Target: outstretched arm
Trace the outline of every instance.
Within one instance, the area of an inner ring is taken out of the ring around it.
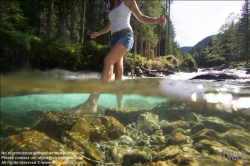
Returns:
[[[92,33],[90,37],[93,38],[95,38],[110,31],[111,29],[111,22],[109,21],[108,25],[104,28],[102,29],[97,32]]]
[[[166,18],[164,16],[160,16],[162,17],[155,19],[157,18],[153,18],[145,15],[141,13],[141,11],[139,9],[135,0],[126,0],[125,3],[132,12],[134,16],[135,16],[137,20],[143,23],[152,24],[156,24],[163,25],[163,27],[166,23]]]

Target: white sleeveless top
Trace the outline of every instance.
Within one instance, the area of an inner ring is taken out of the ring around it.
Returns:
[[[130,24],[131,11],[130,10],[124,3],[123,1],[119,6],[109,12],[108,16],[111,23],[111,34],[115,32],[123,29],[128,28],[132,29],[131,25]]]

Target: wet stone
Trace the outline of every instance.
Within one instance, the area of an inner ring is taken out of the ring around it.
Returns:
[[[156,115],[154,115],[150,113],[145,113],[147,114],[142,114],[138,117],[137,124],[137,131],[145,132],[146,133],[150,135],[151,134],[152,134],[158,130],[160,126],[159,127],[158,120],[158,116]]]
[[[118,121],[113,117],[108,116],[102,117],[96,117],[88,116],[83,118],[86,123],[87,121],[86,126],[88,126],[90,133],[90,138],[88,138],[92,141],[107,141],[117,139],[121,137],[126,131],[125,127]],[[77,122],[76,125],[81,124],[82,124],[81,120],[78,124]]]
[[[229,130],[225,133],[221,135],[222,138],[226,140],[229,144],[235,146],[235,147],[239,147],[239,150],[243,150],[248,151],[249,154],[250,152],[250,132],[249,132],[245,130],[229,129],[231,130]]]
[[[201,123],[197,123],[195,124],[191,127],[191,134],[193,135],[198,133],[204,130],[205,129],[207,128]]]
[[[177,143],[177,145],[186,144],[192,144],[193,140],[188,136],[184,135],[181,133],[175,133],[169,137],[168,140],[168,144],[176,145]]]
[[[131,151],[127,145],[125,146],[120,146],[112,145],[111,147],[110,145],[111,154],[110,158],[111,158],[113,162],[118,163],[122,163],[123,159],[123,156]]]
[[[236,148],[225,143],[220,142],[213,140],[208,140],[204,139],[200,141],[194,145],[195,149],[199,151],[199,152],[206,151],[208,155],[209,154],[213,154],[218,155],[223,151],[237,151],[237,148]]]
[[[83,152],[81,153],[85,155],[84,156],[97,161],[101,161],[104,162],[105,160],[105,158],[104,153],[97,149],[90,141],[85,139],[76,133],[67,131],[64,131],[62,137],[63,143],[64,143],[69,147],[74,150],[78,151],[79,152]]]
[[[132,139],[128,136],[124,135],[120,137],[119,140],[119,144],[124,145],[128,145],[132,146],[134,143],[133,139]]]
[[[191,132],[190,129],[186,129],[178,128],[174,130],[174,132],[173,130],[171,134],[177,133],[181,133],[185,135],[191,135],[190,132]]]
[[[168,158],[172,158],[177,155],[183,153],[183,152],[180,148],[179,146],[175,145],[171,145],[165,148],[153,157],[152,161],[157,162],[155,161],[170,159]]]
[[[35,110],[31,110],[33,111],[28,111],[26,114],[21,117],[23,121],[24,120],[27,124],[32,125],[36,120],[43,112],[44,111]]]
[[[167,123],[161,127],[162,130],[164,134],[169,134],[175,130],[175,129],[180,128],[184,129],[185,130],[190,128],[190,124],[189,126],[188,122],[180,120],[170,123]]]
[[[105,116],[110,116],[114,117],[121,123],[125,126],[129,125],[127,124],[132,124],[132,123],[137,121],[138,117],[142,114],[148,111],[147,109],[141,108],[143,109],[137,108],[107,108],[105,111]],[[125,117],[127,118],[124,118]]]
[[[57,141],[61,141],[62,132],[65,131],[70,131],[73,126],[74,126],[76,122],[79,118],[79,116],[68,112],[56,111],[52,111],[46,110],[39,116],[32,126],[31,129],[40,131],[41,132],[45,133],[52,138],[56,139]]]
[[[34,163],[34,159],[30,159],[34,157],[36,162],[37,161],[48,161],[61,163],[67,161],[65,160],[70,161],[66,158],[70,158],[71,161],[76,162],[78,162],[76,161],[82,162],[83,165],[90,166],[90,163],[83,159],[82,156],[77,153],[70,148],[56,141],[56,140],[49,137],[45,134],[37,131],[35,130],[30,130],[32,131],[23,132],[22,134],[14,135],[10,136],[5,139],[1,141],[1,151],[12,152],[28,152],[31,154],[29,155],[13,155],[13,157],[18,157],[22,156],[30,158],[26,160]],[[68,152],[65,154],[49,154],[49,152]],[[42,152],[42,155],[41,154],[37,154],[37,152]],[[45,157],[43,158],[38,158],[42,156]],[[49,157],[53,157],[54,159],[50,158],[50,160]],[[8,161],[12,161],[14,160],[10,160]]]
[[[149,163],[150,161],[150,159],[145,155],[140,152],[141,151],[136,150],[128,154],[125,154],[123,157],[123,159],[122,166],[128,166],[132,165],[131,166],[136,163],[140,163],[144,164],[145,163]]]
[[[176,103],[175,101],[169,100],[167,101],[166,101],[156,105],[149,110],[150,112],[159,116],[159,119],[160,121],[165,120],[171,122],[177,121],[179,120],[183,120],[191,122],[198,122],[197,116],[191,111],[186,109],[186,107],[184,107],[182,103]]]
[[[228,131],[228,130],[233,128],[234,129],[241,129],[243,128],[237,125],[234,125],[225,121],[226,120],[221,119],[217,117],[207,117],[205,118],[204,118],[202,122],[206,127],[210,129],[214,129],[216,131],[220,132],[224,132]]]
[[[151,134],[150,145],[161,145],[166,143],[166,140],[164,136],[161,136],[153,134],[152,136]]]
[[[191,136],[194,142],[198,142],[203,139],[210,140],[219,140],[220,138],[220,134],[214,130],[212,129],[208,129],[204,130],[204,132],[200,132],[197,134],[195,134]]]
[[[177,165],[184,165],[201,166],[218,166],[223,165],[230,166],[234,166],[235,162],[236,161],[225,160],[221,159],[219,154],[211,156],[210,154],[210,156],[199,153],[187,152],[185,152],[179,156],[176,160]]]
[[[44,111],[41,116],[37,119],[32,128],[32,129],[40,131],[45,133],[51,137],[61,142],[62,134],[65,131],[70,131],[75,132],[82,136],[83,138],[88,139],[92,141],[101,141],[101,140],[105,141],[117,139],[124,134],[126,130],[124,126],[118,121],[114,117],[104,116],[97,116],[99,117],[92,116],[76,115],[72,113],[67,112],[55,111]]]
[[[174,166],[176,165],[169,160],[165,161],[159,161],[155,163],[151,163],[153,164],[150,166]]]
[[[141,134],[137,136],[136,141],[136,145],[139,146],[146,146],[150,145],[150,137],[145,133],[143,134]]]
[[[0,124],[1,132],[1,139],[3,139],[11,135],[15,134],[19,134],[25,131],[27,131],[29,125],[24,121],[18,117],[9,114],[4,112],[1,112]]]

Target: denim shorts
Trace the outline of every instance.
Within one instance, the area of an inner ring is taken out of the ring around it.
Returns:
[[[126,47],[126,48],[128,52],[132,49],[134,42],[134,35],[132,30],[121,30],[123,31],[115,32],[115,33],[111,35],[110,46],[110,50],[114,47],[115,43],[119,43]]]

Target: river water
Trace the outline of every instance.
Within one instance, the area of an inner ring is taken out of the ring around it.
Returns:
[[[170,75],[164,78],[138,78],[124,77],[123,82],[114,82],[113,79],[108,83],[101,83],[99,79],[101,73],[87,72],[73,72],[62,70],[52,70],[47,72],[35,71],[31,72],[23,71],[1,76],[1,111],[10,113],[11,114],[24,114],[28,111],[35,110],[62,110],[76,106],[84,102],[88,97],[90,93],[99,92],[102,94],[98,101],[98,105],[105,107],[117,107],[115,94],[122,94],[124,97],[124,107],[129,107],[129,104],[125,104],[127,100],[144,100],[150,104],[150,106],[160,103],[165,100],[174,98],[174,100],[199,102],[206,104],[210,103],[214,104],[218,104],[218,109],[222,111],[232,112],[233,111],[240,111],[244,110],[244,114],[249,114],[250,102],[250,77],[245,71],[235,70],[229,70],[226,72],[236,74],[245,79],[217,81],[213,80],[189,80],[198,75],[205,74],[212,71],[192,73],[178,73]]]
[[[106,84],[100,81],[100,73],[92,72],[73,72],[57,69],[44,72],[38,71],[23,71],[6,74],[1,76],[1,154],[4,160],[1,164],[8,165],[15,163],[22,163],[35,164],[46,161],[60,163],[68,162],[67,157],[73,157],[73,161],[86,162],[81,165],[121,165],[128,166],[144,164],[150,166],[155,164],[180,165],[250,165],[250,148],[249,143],[250,139],[250,75],[241,70],[228,70],[223,72],[238,75],[241,79],[211,80],[191,79],[198,75],[210,73],[221,73],[217,71],[200,71],[196,73],[177,73],[161,78],[138,78],[124,77],[123,81],[117,82],[112,80]],[[65,112],[64,111],[78,106],[85,102],[91,94],[101,93],[97,104],[99,112],[94,116],[82,116]],[[126,111],[117,110],[117,96],[123,96],[123,106]],[[52,157],[64,157],[59,160]],[[44,155],[36,154],[43,151]],[[19,157],[16,161],[12,156]],[[49,153],[54,151],[54,155]]]

